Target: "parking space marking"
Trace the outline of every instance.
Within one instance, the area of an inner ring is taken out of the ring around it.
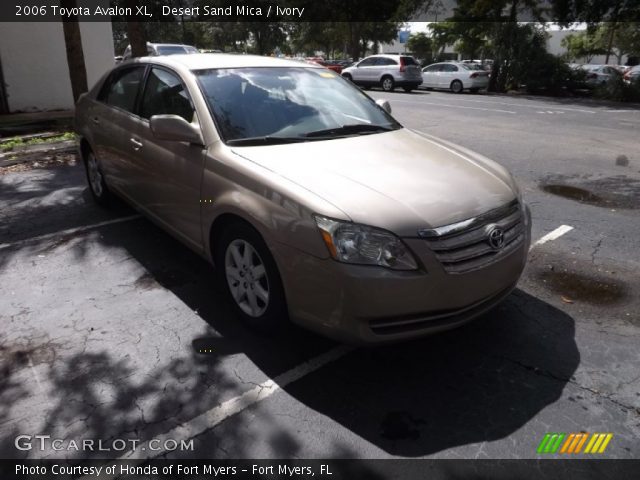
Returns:
[[[555,110],[570,111],[593,114],[597,112],[589,110],[557,106],[541,103],[534,105],[527,105],[522,103],[481,100],[462,98],[458,98],[457,100],[469,102],[491,104],[512,106],[512,107],[535,108],[535,109],[546,108],[550,108]]]
[[[419,101],[420,104],[432,105],[446,107],[455,108],[476,110],[485,111],[489,111],[503,113],[515,114],[518,112],[506,110],[485,108],[479,107],[471,107],[467,106],[446,104],[429,102]],[[392,99],[386,99],[394,103],[408,103],[416,105],[415,101],[400,100]]]
[[[159,435],[154,435],[154,444],[164,445],[166,440],[185,441],[202,434],[221,423],[225,420],[268,398],[288,385],[341,358],[352,351],[355,347],[344,345],[340,345],[297,366],[275,377],[259,384],[247,392],[228,400],[181,424],[171,430]],[[153,451],[153,457],[160,456],[169,452],[156,448],[150,450],[148,442],[140,442],[139,451]],[[129,455],[124,455],[118,460],[129,460]],[[140,463],[146,459],[139,459]]]
[[[562,225],[551,232],[550,232],[542,237],[531,245],[530,250],[537,246],[541,245],[550,241],[556,240],[558,238],[572,230],[574,227],[566,225]]]
[[[80,227],[73,228],[25,239],[19,241],[0,244],[0,250],[13,247],[19,247],[25,244],[46,240],[60,236],[66,235],[70,235],[97,228],[104,226],[125,222],[137,219],[143,216],[139,214],[129,216],[101,222]]]

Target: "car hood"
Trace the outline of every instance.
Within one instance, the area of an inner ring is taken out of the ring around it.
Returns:
[[[387,229],[401,236],[416,236],[419,229],[446,225],[481,214],[510,202],[517,196],[515,184],[506,169],[486,158],[443,140],[403,128],[390,132],[311,142],[255,147],[234,147],[233,152],[295,183],[337,207],[352,221]]]

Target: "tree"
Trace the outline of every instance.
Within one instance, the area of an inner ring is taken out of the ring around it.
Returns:
[[[85,93],[88,89],[88,85],[81,34],[77,16],[73,17],[66,17],[62,19],[62,23],[65,42],[67,60],[74,102],[76,102],[82,93]],[[61,6],[70,9],[77,7],[76,0],[61,0]]]
[[[135,17],[131,17],[127,19],[127,32],[131,48],[131,57],[140,57],[147,56],[147,42],[145,29],[143,24],[135,19]],[[126,0],[125,5],[130,8],[132,12],[136,12],[138,4],[138,0]]]
[[[432,58],[432,42],[430,38],[423,32],[419,32],[421,33],[412,34],[409,39],[407,43],[407,47],[410,52],[420,59],[430,61]]]
[[[604,42],[602,35],[598,35],[585,31],[568,35],[562,39],[561,44],[567,50],[566,57],[570,60],[577,61],[582,59],[586,63],[590,63],[594,56],[601,55],[606,53]]]

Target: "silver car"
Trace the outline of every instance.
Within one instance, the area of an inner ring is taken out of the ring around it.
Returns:
[[[455,93],[460,93],[464,90],[468,90],[474,93],[480,90],[488,88],[489,78],[489,72],[483,69],[481,65],[473,63],[453,62],[446,62],[429,65],[422,70],[423,88],[444,89],[450,90]]]
[[[361,90],[324,67],[279,59],[246,55],[198,54],[139,58],[123,63],[109,72],[76,105],[76,124],[91,195],[104,206],[114,194],[126,200],[175,237],[214,264],[238,318],[257,328],[272,330],[286,324],[287,319],[327,336],[346,341],[373,343],[397,341],[459,326],[491,308],[512,292],[525,265],[530,241],[530,216],[512,176],[500,165],[463,147],[404,128],[391,116],[388,101],[375,102]]]
[[[579,67],[585,71],[585,80],[587,86],[591,87],[604,86],[611,78],[621,78],[622,76],[619,70],[612,66],[604,65],[598,65],[586,64]]]
[[[373,55],[366,58],[350,67],[346,68],[342,71],[342,76],[356,84],[365,87],[371,87],[378,86],[387,91],[392,91],[397,87],[403,88],[406,92],[410,92],[418,87],[422,82],[422,78],[419,65],[413,57],[405,55]]]
[[[199,53],[198,49],[190,45],[176,44],[169,44],[151,43],[147,42],[147,54],[150,56],[173,55],[182,54],[190,54]],[[128,44],[122,57],[122,62],[131,58],[131,46]]]

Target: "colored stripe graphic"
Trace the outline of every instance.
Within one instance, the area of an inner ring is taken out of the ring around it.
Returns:
[[[598,433],[590,434],[586,432],[579,432],[577,433],[548,433],[544,436],[537,449],[537,454],[553,454],[557,453],[564,454],[577,454],[581,453],[590,454],[603,454],[614,435],[611,433]],[[586,449],[582,450],[586,442]]]
[[[587,433],[583,433],[581,439],[576,447],[576,449],[574,453],[580,453],[581,450],[588,437],[589,434]]]
[[[548,432],[543,438],[537,449],[537,453],[539,454],[543,453],[546,445],[551,436],[550,432],[549,434]]]

